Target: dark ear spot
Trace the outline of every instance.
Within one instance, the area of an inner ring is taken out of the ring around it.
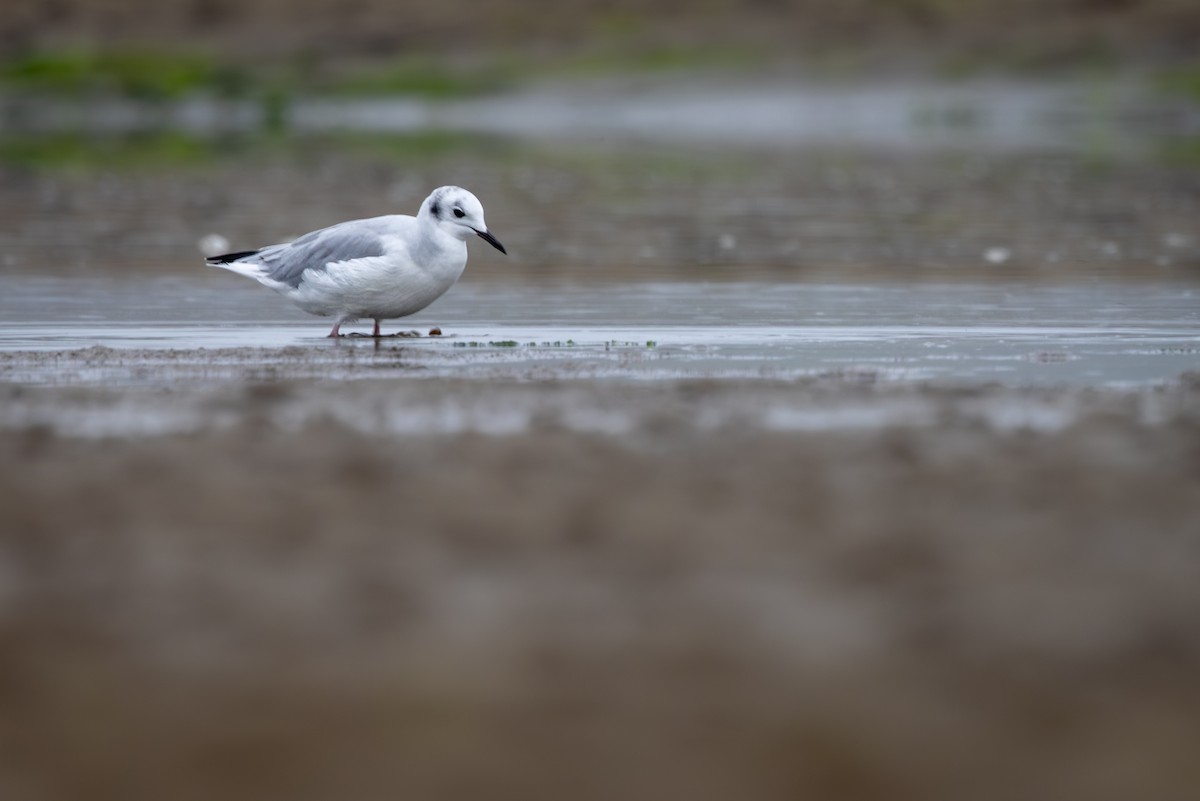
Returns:
[[[440,218],[440,206],[437,201],[433,201],[430,206],[430,211],[432,215],[436,218]]]

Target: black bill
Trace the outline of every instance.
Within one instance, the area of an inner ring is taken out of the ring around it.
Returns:
[[[506,255],[507,255],[507,251],[501,242],[488,231],[477,231],[476,232],[478,236]]]

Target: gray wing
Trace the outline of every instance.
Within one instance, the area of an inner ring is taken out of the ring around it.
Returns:
[[[378,231],[378,225],[371,220],[359,220],[339,224],[304,235],[290,243],[267,247],[259,251],[256,259],[263,267],[264,273],[271,279],[297,288],[307,271],[324,271],[329,263],[381,256],[385,251],[384,243]]]

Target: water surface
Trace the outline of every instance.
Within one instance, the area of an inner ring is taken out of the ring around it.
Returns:
[[[827,284],[752,282],[684,282],[599,284],[465,281],[419,315],[385,324],[384,332],[405,331],[421,335],[409,338],[327,340],[328,321],[301,313],[276,294],[233,276],[215,275],[193,278],[130,279],[0,278],[0,351],[10,355],[1,377],[28,383],[71,383],[114,378],[111,374],[64,373],[59,362],[18,355],[99,347],[129,351],[245,351],[233,361],[274,363],[288,376],[288,358],[279,350],[300,348],[319,358],[304,360],[303,372],[332,377],[344,375],[346,363],[369,355],[380,362],[371,376],[692,378],[789,378],[838,374],[886,380],[1023,385],[1133,385],[1165,381],[1200,368],[1200,288],[1188,285],[1102,282],[1053,286],[1025,284]],[[142,370],[139,381],[153,383],[157,376]]]

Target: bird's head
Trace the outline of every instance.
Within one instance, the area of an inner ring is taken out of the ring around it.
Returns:
[[[507,254],[505,247],[489,230],[486,224],[482,205],[475,195],[461,187],[453,186],[444,186],[434,191],[425,201],[421,210],[421,215],[428,215],[432,223],[451,235],[464,241],[472,234],[476,234],[503,253]]]

